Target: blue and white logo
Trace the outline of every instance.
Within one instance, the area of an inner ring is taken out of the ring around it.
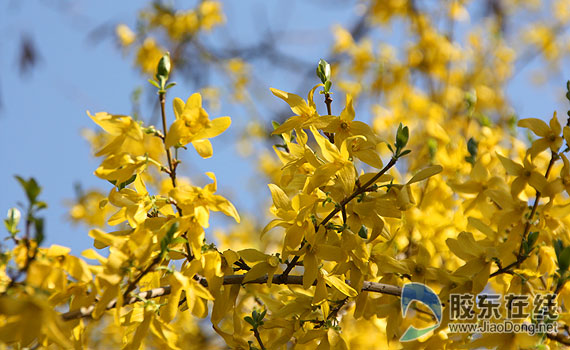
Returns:
[[[400,338],[400,342],[406,342],[415,340],[432,331],[440,326],[442,318],[442,307],[441,302],[437,294],[429,287],[421,283],[414,283],[416,282],[403,285],[401,296],[401,304],[402,316],[405,317],[409,307],[414,300],[422,303],[429,308],[435,317],[437,322],[435,325],[426,328],[418,329],[413,326],[408,327],[408,328]]]

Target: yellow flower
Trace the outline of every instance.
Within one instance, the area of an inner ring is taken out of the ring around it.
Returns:
[[[514,198],[517,198],[519,194],[523,191],[526,185],[529,184],[537,191],[542,191],[548,182],[545,177],[535,170],[537,168],[525,157],[522,165],[515,162],[508,158],[504,157],[497,153],[497,155],[509,175],[516,176],[511,186],[511,193]]]
[[[106,221],[106,217],[110,214],[111,207],[101,203],[106,198],[103,194],[95,190],[91,190],[87,192],[80,194],[80,197],[74,202],[70,204],[71,207],[69,213],[70,219],[75,223],[83,222],[85,224],[92,226],[103,227]]]
[[[199,6],[199,11],[201,16],[200,21],[200,26],[206,30],[210,30],[217,25],[223,23],[225,20],[223,13],[221,4],[217,1],[202,1]]]
[[[213,183],[207,185],[203,188],[192,186],[180,186],[173,189],[168,194],[172,197],[185,215],[194,215],[198,223],[205,228],[209,227],[209,210],[220,211],[233,218],[239,223],[240,219],[236,209],[228,200],[221,196],[213,194],[217,191],[217,184],[215,175],[209,171],[206,175],[212,179]]]
[[[313,99],[314,91],[323,84],[318,84],[313,87],[308,94],[307,101],[295,94],[285,92],[277,89],[271,88],[270,89],[273,94],[288,103],[291,109],[296,115],[290,118],[274,130],[272,134],[280,134],[285,133],[297,128],[307,128],[310,126],[314,126],[318,128],[323,128],[331,121],[333,117],[328,118],[319,116],[316,110],[316,106]]]
[[[165,50],[157,45],[154,39],[150,38],[144,39],[144,41],[142,46],[138,50],[136,58],[136,62],[140,67],[144,73],[152,74],[155,72],[157,63],[165,53]]]
[[[480,158],[476,162],[470,174],[470,179],[463,183],[450,182],[450,187],[457,192],[471,194],[478,194],[475,198],[464,201],[465,213],[477,206],[487,204],[486,199],[487,198],[486,191],[488,189],[494,189],[504,187],[505,185],[503,180],[497,176],[489,177],[489,171],[488,171]]]
[[[324,162],[315,157],[309,157],[309,161],[316,169],[304,189],[305,193],[309,194],[317,188],[326,184],[336,175],[336,182],[339,184],[344,195],[349,195],[352,191],[355,185],[356,175],[354,165],[349,159],[349,155],[347,147],[347,143],[350,139],[345,140],[340,147],[340,150],[326,138],[320,134],[314,126],[311,126],[311,131],[321,150]]]
[[[279,259],[275,256],[266,254],[259,251],[251,248],[238,251],[238,254],[245,260],[251,262],[259,262],[251,268],[246,274],[244,278],[243,283],[254,280],[263,276],[268,275],[268,286],[271,287],[273,276],[277,270],[279,266]]]
[[[534,132],[540,138],[532,143],[531,148],[527,151],[531,155],[531,159],[533,159],[540,153],[548,148],[550,148],[552,152],[557,152],[562,145],[563,139],[560,135],[562,130],[561,126],[556,117],[556,113],[555,111],[552,118],[550,121],[550,126],[540,119],[534,118],[523,119],[518,122],[518,126],[528,128]]]
[[[211,144],[208,139],[217,136],[222,133],[230,126],[231,122],[230,117],[222,117],[210,120],[208,114],[202,106],[202,99],[200,93],[195,93],[189,97],[186,104],[180,99],[175,97],[173,104],[176,120],[171,126],[165,141],[167,147],[178,146],[184,146],[190,142],[202,158],[208,158],[212,156],[213,152]]]
[[[124,24],[121,24],[116,27],[116,33],[117,37],[119,40],[120,44],[124,47],[130,46],[135,40],[136,39],[136,35],[134,33],[128,26]]]
[[[480,293],[486,285],[489,278],[492,258],[497,256],[499,252],[488,242],[484,241],[475,241],[471,232],[461,232],[456,239],[448,238],[446,242],[450,250],[457,256],[467,262],[455,271],[454,275],[461,276],[471,277],[473,282],[472,293]]]
[[[346,105],[339,118],[333,118],[327,126],[322,130],[326,132],[334,133],[335,144],[341,145],[346,141],[348,142],[348,149],[349,153],[367,164],[377,168],[382,168],[382,162],[375,149],[376,145],[378,141],[376,136],[370,127],[365,123],[358,121],[354,121],[355,113],[353,106],[353,100],[351,95],[346,95]],[[355,137],[349,141],[346,139],[354,136],[364,136],[364,138],[359,138]]]
[[[107,144],[94,155],[97,157],[107,155],[116,155],[125,152],[131,155],[144,155],[146,150],[143,143],[144,135],[139,123],[133,120],[130,116],[118,115],[112,115],[105,112],[100,112],[92,115],[87,111],[88,116],[107,133],[113,137],[112,141]]]

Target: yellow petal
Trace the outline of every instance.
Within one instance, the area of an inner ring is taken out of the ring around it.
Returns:
[[[172,147],[180,143],[184,146],[186,144],[183,139],[189,135],[189,131],[185,124],[184,119],[178,119],[171,125],[166,137],[165,142],[166,147]]]
[[[565,141],[566,139],[567,144],[570,144],[570,127],[566,126],[563,129],[563,133]]]
[[[344,282],[343,280],[336,276],[332,275],[323,275],[323,277],[327,283],[334,287],[336,289],[343,294],[350,297],[354,297],[358,295],[358,292],[353,288]]]
[[[312,110],[316,110],[316,105],[314,102],[314,98],[313,98],[315,90],[319,87],[324,87],[324,84],[317,84],[309,91],[307,100],[309,105],[312,109]]]
[[[303,289],[307,289],[312,286],[318,274],[318,263],[315,254],[309,253],[304,255],[303,263],[304,267],[303,282]]]
[[[328,295],[328,293],[326,285],[324,278],[320,277],[321,278],[317,278],[317,284],[315,288],[315,291],[314,296],[312,301],[312,305],[318,305],[324,302],[326,302]]]
[[[379,169],[383,168],[383,163],[381,159],[377,153],[373,150],[369,149],[371,150],[360,151],[354,152],[355,157],[357,158],[363,162],[375,168]]]
[[[307,117],[312,115],[313,111],[304,99],[299,96],[295,94],[285,92],[274,88],[270,88],[271,92],[277,97],[283,100],[288,103],[291,109],[296,115],[303,116]]]
[[[348,94],[346,96],[346,103],[345,107],[341,113],[340,118],[341,120],[346,121],[351,121],[355,118],[355,113],[353,105],[353,100],[352,95]]]
[[[241,250],[237,252],[241,257],[247,261],[251,262],[264,261],[267,259],[268,255],[258,250],[252,248],[248,248],[248,249]]]
[[[231,118],[226,116],[227,117],[222,117],[211,120],[209,126],[196,134],[193,138],[196,139],[208,138],[212,138],[217,136],[224,132],[231,124]]]
[[[177,119],[181,118],[181,116],[183,113],[185,106],[185,104],[183,100],[177,97],[173,99],[173,108],[176,118]]]
[[[192,144],[196,150],[199,155],[204,159],[209,158],[213,155],[213,151],[212,146],[209,140],[207,139],[202,139],[200,140],[192,141]]]
[[[555,135],[559,135],[562,129],[560,124],[557,118],[557,113],[558,112],[554,111],[553,116],[550,121],[550,127],[552,131]]]
[[[518,122],[518,126],[521,127],[529,128],[531,130],[538,136],[544,137],[547,136],[550,131],[549,127],[545,122],[540,119],[536,118],[526,118],[528,119],[523,119]]]
[[[297,116],[293,116],[287,120],[273,131],[271,135],[277,135],[285,133],[290,131],[296,128],[299,128],[306,121],[306,117]]]
[[[269,264],[265,262],[261,262],[252,267],[246,274],[244,278],[242,283],[244,283],[260,278],[264,276],[269,272],[275,268],[269,265]]]
[[[408,184],[410,184],[421,181],[427,178],[437,174],[441,172],[443,170],[442,166],[438,165],[434,165],[434,166],[429,167],[420,171],[415,175],[408,181]]]
[[[286,194],[281,188],[274,184],[268,184],[269,189],[270,189],[274,205],[278,209],[293,210],[290,200]]]
[[[193,109],[202,107],[202,98],[200,93],[194,93],[187,100],[185,108],[188,109]]]
[[[509,175],[518,175],[522,172],[523,168],[523,166],[522,165],[515,162],[508,158],[504,157],[498,153],[497,154],[497,155],[503,166]]]

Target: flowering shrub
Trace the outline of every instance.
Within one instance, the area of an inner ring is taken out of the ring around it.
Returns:
[[[260,224],[240,215],[230,201],[218,193],[216,175],[206,172],[211,182],[200,188],[177,171],[184,152],[195,152],[203,158],[216,157],[210,140],[232,128],[230,117],[211,117],[203,105],[201,92],[174,98],[172,109],[166,106],[166,95],[173,91],[171,58],[155,41],[120,25],[116,31],[124,48],[136,47],[136,64],[144,72],[152,72],[161,114],[158,126],[131,117],[100,112],[88,115],[100,129],[89,138],[101,163],[93,174],[108,183],[106,192],[88,191],[71,207],[71,219],[90,225],[94,246],[77,257],[61,245],[44,246],[41,188],[35,179],[17,178],[29,200],[23,213],[13,207],[4,222],[12,248],[2,248],[0,276],[0,342],[7,347],[114,348],[220,348],[251,349],[494,348],[555,349],[570,345],[570,271],[569,203],[570,187],[570,118],[562,124],[555,111],[548,122],[535,118],[515,120],[502,89],[511,75],[515,53],[500,36],[487,42],[479,32],[469,33],[469,48],[464,48],[437,29],[426,10],[418,9],[414,1],[371,1],[365,16],[373,24],[385,24],[398,17],[407,19],[416,38],[401,62],[388,46],[374,53],[371,39],[355,40],[348,30],[336,26],[333,53],[344,59],[332,65],[321,59],[315,71],[320,83],[309,89],[307,98],[272,87],[275,102],[291,108],[288,117],[263,136],[273,141],[274,158],[260,153],[260,169],[267,177],[271,220]],[[224,22],[220,4],[205,0],[194,10],[176,11],[157,5],[140,15],[148,31],[163,29],[169,42],[187,45],[196,35]],[[459,312],[474,312],[495,324],[505,319],[521,325],[555,324],[555,329],[547,332],[517,332],[457,331],[457,296],[477,296],[475,303]],[[491,293],[533,300],[542,295],[551,295],[554,318],[539,318],[541,310],[526,303],[513,318],[514,297],[489,318],[481,315],[487,305],[480,298]],[[549,60],[557,61],[563,55],[551,29],[544,26],[528,38]],[[406,303],[405,286],[421,282],[439,300],[442,311],[430,304]],[[218,245],[205,237],[212,210],[233,219],[236,225],[217,235]],[[224,62],[243,98],[249,69],[236,57]],[[383,94],[384,107],[374,104],[375,118],[366,123],[355,101],[368,95]],[[470,15],[463,1],[446,2],[450,21],[463,21]],[[570,16],[564,1],[554,1],[558,24]],[[411,327],[430,331],[413,339],[402,337]],[[504,13],[496,13],[490,29],[500,32]],[[528,142],[517,139],[514,124],[528,131]],[[412,73],[421,75],[428,93],[413,83]],[[345,101],[341,108],[333,104],[332,94]],[[316,104],[323,103],[328,114],[320,114]],[[565,95],[570,102],[570,81]],[[183,65],[180,55],[172,60]]]

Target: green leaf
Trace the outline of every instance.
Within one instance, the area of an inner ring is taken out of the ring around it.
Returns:
[[[156,81],[152,79],[148,79],[149,84],[150,83],[157,88],[160,89],[160,87],[158,83],[157,81],[156,83]]]
[[[557,262],[560,258],[560,254],[564,248],[564,246],[562,240],[558,239],[559,240],[554,241],[554,245],[555,253],[557,258]]]
[[[137,176],[135,173],[133,176],[124,182],[120,184],[117,186],[119,191],[123,189],[130,184],[135,181],[135,180]]]
[[[173,237],[179,227],[179,223],[175,221],[175,223],[171,225],[169,229],[161,241],[161,254],[165,254],[168,250],[169,252],[168,246],[173,243]]]
[[[36,205],[36,209],[39,210],[47,208],[47,203],[46,203],[42,201],[38,201],[34,204]]]
[[[167,84],[165,88],[165,89],[169,89],[177,84],[175,83],[177,82],[174,82]]]
[[[245,315],[244,320],[248,323],[253,327],[255,328],[256,327],[256,323],[255,322],[252,318],[253,317],[247,316],[246,316]]]
[[[564,272],[567,271],[567,270],[570,265],[570,247],[565,247],[561,252],[558,259],[558,263],[560,271]]]
[[[358,234],[361,238],[366,239],[368,238],[368,230],[366,226],[362,225],[358,233]]]
[[[171,241],[171,244],[181,244],[189,242],[185,238],[180,236],[176,238]]]
[[[528,241],[524,240],[523,242],[522,240],[522,246],[524,254],[527,255],[529,251],[529,248]]]
[[[469,152],[471,156],[476,156],[478,152],[478,143],[472,136],[468,141],[467,146],[468,152]]]
[[[400,153],[399,157],[402,157],[410,153],[412,151],[410,150],[404,150],[404,151]]]
[[[31,204],[35,203],[37,197],[41,192],[41,188],[37,183],[34,178],[30,178],[30,179],[26,181],[26,180],[19,176],[15,176],[15,177],[18,181],[24,190],[28,199]]]
[[[533,248],[538,238],[539,232],[537,231],[533,232],[530,232],[527,237],[527,240],[529,248]]]
[[[280,125],[281,124],[275,121],[270,122],[272,123],[272,126],[274,130],[278,128]]]
[[[434,160],[437,150],[437,141],[433,138],[429,138],[427,143],[430,156],[430,159]]]
[[[44,219],[42,218],[35,218],[34,223],[36,236],[35,237],[38,246],[40,246],[44,240],[45,237],[44,232]]]

